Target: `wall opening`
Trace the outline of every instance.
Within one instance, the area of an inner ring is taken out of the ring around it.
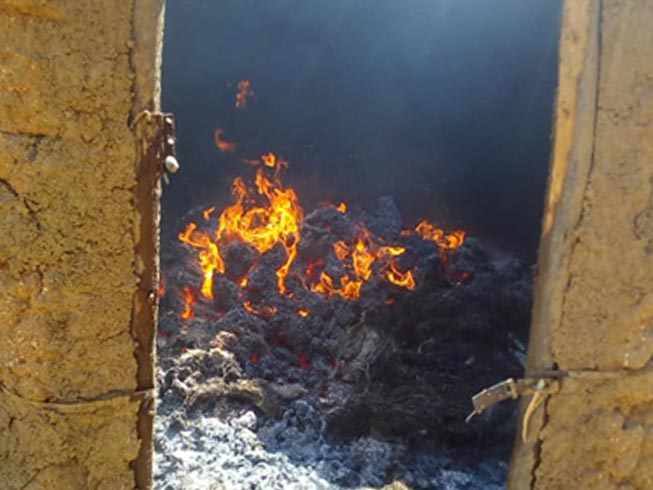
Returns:
[[[478,1],[337,1],[307,4],[280,0],[275,2],[174,2],[167,6],[163,72],[163,109],[175,113],[181,169],[163,195],[161,253],[163,280],[158,344],[160,400],[156,432],[156,487],[210,488],[221,483],[227,488],[353,488],[394,484],[399,488],[501,488],[513,439],[515,406],[504,405],[466,424],[470,396],[487,385],[522,372],[530,317],[531,285],[550,149],[551,114],[556,81],[560,2]]]

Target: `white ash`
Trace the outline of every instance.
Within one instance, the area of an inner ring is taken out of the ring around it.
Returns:
[[[516,404],[503,404],[465,424],[472,394],[502,379],[521,375],[531,300],[531,277],[527,269],[513,259],[496,260],[473,238],[444,257],[436,244],[417,235],[401,236],[401,217],[391,199],[381,199],[376,214],[353,209],[344,214],[325,206],[305,216],[297,256],[286,285],[295,297],[278,294],[276,271],[285,256],[281,246],[258,256],[245,244],[235,243],[226,247],[227,273],[215,277],[213,302],[203,300],[194,305],[195,318],[181,322],[178,317],[184,306],[178,294],[184,285],[202,283],[201,269],[188,264],[189,251],[172,237],[164,242],[162,258],[169,290],[162,299],[159,329],[159,399],[155,432],[156,454],[155,488],[161,490],[232,490],[273,489],[497,490],[504,487],[508,456],[513,439]],[[300,280],[309,265],[321,260],[329,275],[339,278],[344,268],[332,249],[336,240],[354,241],[361,220],[372,231],[406,248],[399,265],[402,270],[414,269],[417,288],[413,291],[400,290],[374,275],[363,287],[357,302],[312,293]],[[254,314],[244,306],[249,301],[277,308],[272,316]],[[248,270],[246,288],[237,283],[238,277]],[[297,315],[300,308],[311,312],[309,317]]]
[[[182,411],[168,410],[173,405],[164,401],[161,405],[156,429],[155,490],[321,490],[381,488],[389,481],[401,481],[410,489],[457,490],[470,490],[474,489],[497,490],[504,488],[502,482],[505,477],[506,465],[500,462],[486,462],[474,468],[456,462],[445,456],[424,452],[410,465],[400,463],[407,451],[403,444],[382,441],[369,437],[359,438],[346,444],[338,444],[328,441],[325,435],[325,423],[309,400],[303,399],[293,403],[278,420],[266,420],[247,408],[234,409],[231,413],[206,412],[187,417]]]

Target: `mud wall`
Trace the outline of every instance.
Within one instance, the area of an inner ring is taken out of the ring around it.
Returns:
[[[145,488],[149,485],[150,438],[143,420],[151,417],[148,401],[152,384],[151,356],[135,357],[136,350],[151,352],[151,334],[137,337],[133,317],[146,306],[138,289],[145,272],[152,274],[155,257],[142,257],[140,243],[153,237],[142,234],[141,214],[134,203],[151,198],[137,195],[137,150],[131,125],[140,109],[157,109],[162,0],[132,0],[118,4],[110,0],[75,1],[0,0],[0,237],[0,487],[4,490],[112,489]]]
[[[560,46],[559,86],[556,109],[555,142],[542,234],[531,341],[527,375],[547,378],[551,369],[560,380],[533,413],[532,399],[525,399],[522,424],[511,470],[511,489],[653,489],[653,50],[653,0],[566,0]]]

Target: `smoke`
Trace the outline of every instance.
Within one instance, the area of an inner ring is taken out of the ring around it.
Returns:
[[[380,195],[392,194],[409,226],[424,218],[450,228],[462,228],[501,250],[533,261],[537,244],[549,158],[553,103],[556,83],[560,1],[486,0],[331,0],[325,2],[298,0],[178,0],[167,5],[163,74],[163,108],[176,114],[182,171],[174,177],[163,199],[164,228],[175,226],[175,220],[194,205],[227,205],[231,180],[243,170],[241,158],[254,158],[273,150],[291,163],[284,181],[295,188],[306,210],[322,200],[356,202],[371,208]],[[244,111],[234,108],[238,81],[249,79],[256,94]],[[224,139],[237,143],[237,154],[220,153],[215,146],[214,130],[224,127]]]

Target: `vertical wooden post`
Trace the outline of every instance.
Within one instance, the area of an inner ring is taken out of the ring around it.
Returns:
[[[158,167],[146,166],[141,158],[142,139],[135,139],[134,117],[144,110],[158,110],[159,78],[163,0],[130,0],[119,5],[109,0],[78,1],[56,0],[51,2],[0,0],[0,237],[0,466],[0,487],[4,490],[132,489],[150,487],[154,331],[157,281]]]
[[[160,276],[159,265],[159,237],[161,180],[165,158],[174,154],[174,119],[172,115],[144,111],[136,117],[135,128],[138,168],[138,179],[134,203],[141,217],[138,233],[140,239],[136,245],[136,256],[141,258],[139,270],[140,279],[138,289],[134,297],[133,319],[132,323],[134,339],[136,340],[136,357],[138,362],[137,383],[138,390],[151,393],[154,388],[154,370],[156,362],[154,348],[154,335],[156,328],[158,313],[158,288]],[[139,412],[138,431],[141,447],[138,458],[135,462],[134,466],[138,488],[149,488],[152,480],[154,403],[154,396],[149,396],[142,404]]]
[[[527,374],[534,376],[545,370],[556,369],[563,375],[559,392],[547,397],[531,417],[523,420],[511,467],[510,488],[516,489],[640,489],[653,488],[653,28],[653,0],[566,0],[560,44],[559,84],[556,107],[555,142],[541,240]]]

